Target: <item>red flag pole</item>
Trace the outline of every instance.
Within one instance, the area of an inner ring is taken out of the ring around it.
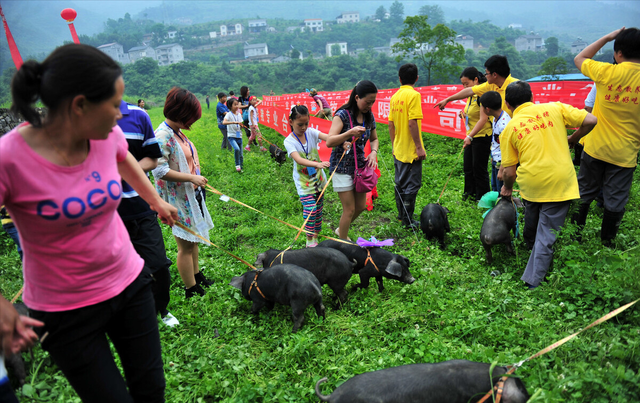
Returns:
[[[74,43],[79,44],[80,44],[80,42],[73,23],[77,15],[77,13],[74,9],[68,8],[63,10],[62,9],[61,16],[62,18],[67,21],[72,38]]]
[[[23,61],[16,44],[11,33],[9,28],[1,6],[0,7],[0,16],[1,16],[8,43],[9,48],[15,67],[19,70],[23,63]]]

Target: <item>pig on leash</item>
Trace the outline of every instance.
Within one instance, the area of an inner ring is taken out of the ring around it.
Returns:
[[[273,144],[269,146],[269,151],[271,155],[271,158],[275,160],[277,163],[282,164],[286,161],[286,156],[287,158],[286,152],[281,149]]]
[[[460,403],[478,402],[493,387],[508,370],[506,367],[495,367],[490,377],[490,364],[461,360],[453,360],[432,364],[414,364],[395,367],[361,374],[349,379],[328,396],[320,394],[320,385],[328,380],[324,377],[318,381],[315,388],[316,393],[321,402],[340,403]],[[523,383],[519,378],[510,377],[504,382],[501,403],[524,403],[529,399],[529,395]]]
[[[509,231],[513,231],[516,236],[516,230],[517,216],[516,207],[523,207],[522,203],[520,199],[508,197],[502,197],[492,209],[487,214],[482,225],[480,235],[480,239],[485,250],[486,254],[487,263],[491,264],[493,259],[491,250],[493,245],[505,244],[509,253],[514,254],[512,239]]]
[[[445,233],[450,232],[450,227],[448,217],[449,210],[439,204],[434,203],[430,203],[423,208],[420,217],[420,226],[422,231],[427,239],[431,239],[435,238],[439,241],[441,249],[444,249],[444,241]]]
[[[375,278],[380,293],[384,290],[383,281],[383,277],[400,281],[404,283],[411,284],[415,281],[408,268],[410,264],[409,260],[405,256],[394,254],[379,247],[363,248],[355,243],[344,241],[325,240],[319,243],[316,249],[321,248],[328,248],[335,249],[341,252],[350,260],[356,260],[356,265],[353,272],[359,275],[361,283],[355,286],[357,288],[368,288],[371,277]]]
[[[320,284],[315,276],[307,270],[293,264],[280,264],[267,270],[249,271],[240,276],[233,277],[230,283],[233,287],[240,289],[244,298],[253,302],[251,309],[251,314],[258,314],[261,308],[266,306],[268,310],[272,310],[276,302],[283,305],[291,306],[294,325],[293,333],[297,332],[304,320],[304,311],[309,305],[313,305],[319,317],[325,317],[325,308],[322,302],[322,293]]]
[[[317,278],[321,285],[327,284],[332,290],[341,303],[345,302],[347,298],[347,293],[345,287],[351,277],[354,268],[356,264],[355,260],[351,261],[342,253],[333,249],[329,249],[305,248],[307,249],[280,251],[282,250],[271,249],[259,254],[254,265],[260,267],[268,268],[278,264],[286,263],[296,265],[310,271]]]

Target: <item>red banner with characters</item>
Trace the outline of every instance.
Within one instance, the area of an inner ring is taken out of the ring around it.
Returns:
[[[441,111],[433,106],[439,101],[460,91],[463,87],[459,85],[437,85],[433,86],[415,88],[421,95],[423,116],[421,131],[462,139],[466,136],[466,130],[464,122],[459,116],[459,111],[464,108],[467,100],[460,100],[449,103],[445,109]],[[274,129],[285,136],[291,133],[287,117],[292,106],[298,104],[307,106],[312,115],[318,112],[318,106],[306,92],[299,94],[287,94],[280,96],[265,96],[260,107],[260,122],[266,126]],[[593,82],[585,81],[551,81],[530,83],[533,93],[535,103],[562,102],[580,108],[584,108],[584,101],[593,86]],[[379,90],[376,101],[372,108],[377,123],[388,124],[389,104],[391,97],[398,89]],[[321,92],[334,112],[347,101],[351,91]],[[312,117],[309,125],[327,134],[332,122],[322,119]]]

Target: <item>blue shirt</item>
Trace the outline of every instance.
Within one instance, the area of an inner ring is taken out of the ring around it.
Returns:
[[[220,129],[224,129],[227,127],[221,123],[223,122],[225,116],[229,111],[228,107],[224,104],[219,102],[216,107],[216,111],[218,128]]]
[[[129,152],[139,161],[145,157],[154,158],[160,158],[162,154],[149,117],[147,113],[142,109],[134,105],[121,101],[120,108],[122,118],[117,123],[124,133],[126,139],[129,147]],[[123,220],[132,220],[156,213],[149,206],[137,193],[129,184],[122,180],[122,199],[118,208],[118,212]]]

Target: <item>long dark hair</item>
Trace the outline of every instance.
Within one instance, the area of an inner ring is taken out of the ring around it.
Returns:
[[[40,116],[32,105],[40,99],[48,109],[48,114],[55,115],[63,102],[78,95],[84,95],[91,103],[98,103],[108,99],[115,94],[115,82],[123,74],[120,66],[110,57],[101,51],[91,46],[80,44],[69,44],[60,47],[53,51],[42,63],[32,60],[25,62],[15,74],[11,83],[11,91],[13,103],[10,110],[15,116],[19,114],[36,128],[42,125]]]
[[[469,67],[465,68],[460,76],[460,78],[465,77],[473,82],[477,77],[479,85],[480,84],[486,82],[487,80],[484,74],[483,74],[474,67]]]
[[[249,88],[246,86],[242,86],[240,90],[241,96],[241,97],[246,99],[249,91]]]
[[[375,84],[368,80],[360,80],[354,87],[346,104],[342,105],[338,110],[346,110],[350,112],[352,119],[352,121],[355,120],[359,111],[355,97],[357,94],[359,98],[363,98],[370,94],[377,94],[378,90]],[[372,112],[363,115],[364,122],[367,127],[371,127],[373,123],[374,117]]]

